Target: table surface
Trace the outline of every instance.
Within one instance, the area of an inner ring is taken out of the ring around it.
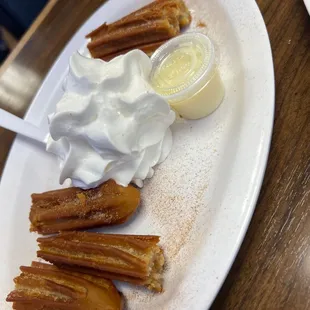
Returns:
[[[302,0],[257,0],[269,32],[274,59],[276,82],[276,101],[275,120],[270,155],[262,189],[254,215],[242,246],[231,270],[211,309],[245,309],[280,310],[310,309],[310,148],[310,19]],[[12,112],[19,116],[23,116],[47,72],[66,43],[83,22],[102,4],[103,0],[51,0],[48,4],[4,64],[0,69],[0,107]],[[14,135],[0,127],[0,176]]]

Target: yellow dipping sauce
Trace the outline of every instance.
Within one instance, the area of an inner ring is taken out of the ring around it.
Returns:
[[[168,101],[172,108],[178,112],[182,117],[190,119],[196,119],[204,117],[213,112],[220,104],[224,96],[224,88],[218,70],[215,65],[214,47],[209,38],[202,34],[198,33],[188,33],[175,38],[169,41],[157,50],[152,57],[153,69],[151,75],[151,83],[155,91],[161,95]]]

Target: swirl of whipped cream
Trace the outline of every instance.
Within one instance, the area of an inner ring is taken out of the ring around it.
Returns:
[[[60,184],[70,177],[74,186],[85,188],[94,187],[109,179],[113,179],[122,186],[126,186],[132,181],[141,187],[144,179],[152,177],[154,173],[153,167],[166,159],[172,147],[172,136],[169,126],[175,121],[175,114],[164,99],[153,91],[148,82],[148,77],[151,70],[151,62],[148,56],[139,50],[134,50],[109,62],[84,57],[77,53],[71,55],[69,70],[64,86],[64,93],[61,99],[57,104],[55,113],[49,116],[50,132],[46,149],[60,157]]]

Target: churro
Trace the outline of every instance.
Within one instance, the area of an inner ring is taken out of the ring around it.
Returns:
[[[29,218],[31,222],[31,231],[36,231],[41,234],[50,234],[62,231],[96,227],[106,225],[112,225],[124,223],[135,211],[139,204],[140,198],[140,194],[139,190],[132,186],[124,187],[117,184],[111,180],[104,183],[96,188],[85,190],[78,188],[70,188],[51,191],[40,194],[32,194],[32,205]]]
[[[162,274],[164,262],[163,250],[158,246],[159,236],[118,235],[82,232],[65,232],[55,236],[37,239],[40,249],[37,253],[38,257],[42,258],[54,264],[73,271],[74,270],[84,273],[93,274],[107,278],[119,280],[145,286],[154,291],[162,292]]]

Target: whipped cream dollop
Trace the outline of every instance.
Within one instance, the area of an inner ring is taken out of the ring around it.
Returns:
[[[160,95],[156,94],[149,84],[148,79],[152,65],[148,56],[141,51],[135,50],[107,62],[97,59],[86,58],[78,53],[73,54],[70,60],[69,71],[64,84],[64,93],[56,108],[56,112],[49,116],[50,132],[47,144],[47,150],[57,155],[60,159],[60,184],[70,177],[74,186],[85,188],[94,187],[109,179],[113,179],[122,186],[126,186],[133,181],[139,186],[143,186],[143,180],[152,177],[154,173],[153,167],[166,159],[172,147],[172,136],[169,126],[175,121],[175,114],[170,108],[168,104]]]

